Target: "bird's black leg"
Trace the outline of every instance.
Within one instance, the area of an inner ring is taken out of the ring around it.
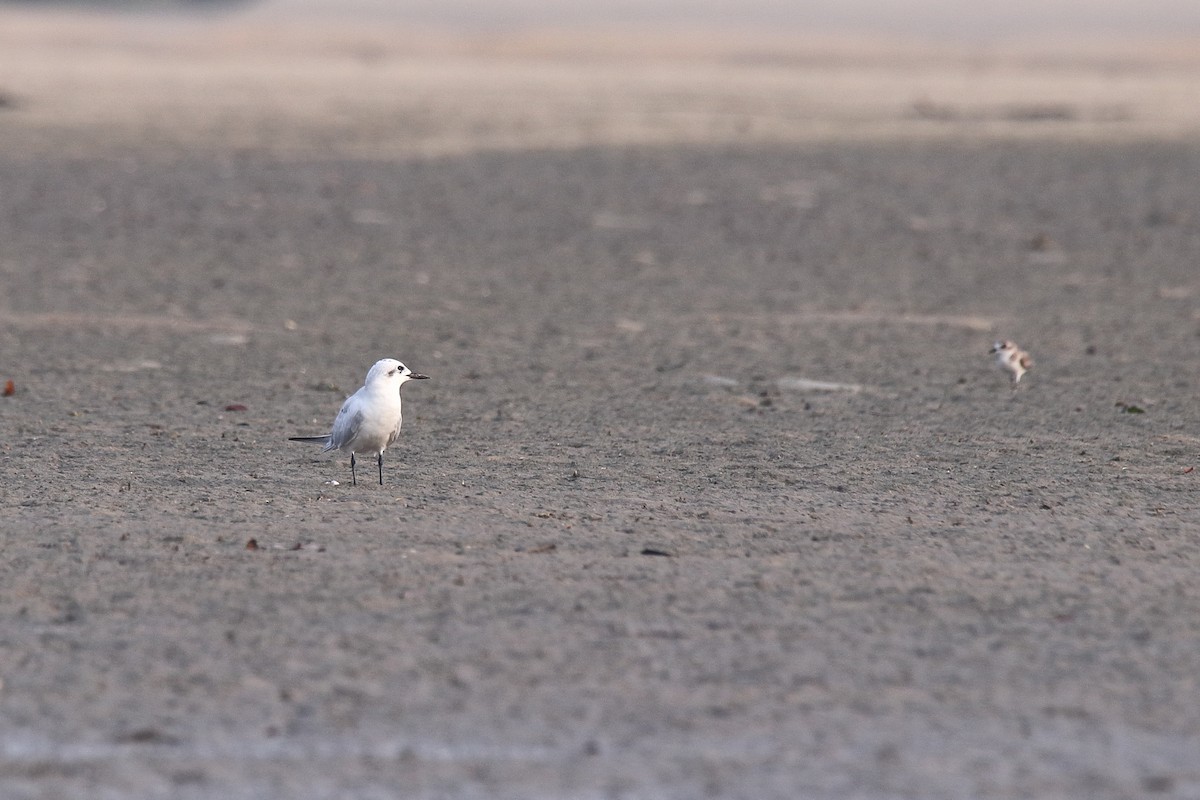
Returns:
[[[356,474],[355,469],[356,461],[355,456],[352,452],[351,457],[352,481],[352,485],[356,485]]]
[[[379,482],[382,487],[383,483],[383,476],[382,472],[383,466],[383,456],[381,451],[378,455]]]

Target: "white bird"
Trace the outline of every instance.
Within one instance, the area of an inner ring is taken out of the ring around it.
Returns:
[[[380,485],[383,485],[383,453],[398,437],[402,422],[401,386],[411,380],[425,380],[428,376],[415,373],[398,360],[388,358],[377,361],[370,369],[361,388],[345,400],[334,421],[331,433],[322,436],[300,437],[288,437],[292,441],[323,443],[322,453],[334,450],[350,451],[351,456],[352,483],[356,485],[356,454],[372,454],[377,457]]]
[[[1034,362],[1028,353],[1020,349],[1016,343],[1006,340],[995,342],[990,352],[996,355],[996,361],[999,367],[1010,372],[1014,386],[1018,383],[1025,372],[1032,367]]]

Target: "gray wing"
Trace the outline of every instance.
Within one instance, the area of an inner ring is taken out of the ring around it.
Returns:
[[[343,406],[335,420],[328,444],[324,447],[326,451],[344,448],[348,445],[352,445],[357,438],[363,422],[364,416],[361,410],[352,410],[353,404],[348,400]]]

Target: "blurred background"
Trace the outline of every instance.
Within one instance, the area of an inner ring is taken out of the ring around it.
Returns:
[[[343,4],[329,0],[271,0],[262,4],[262,8],[298,13],[388,17],[424,24],[457,26],[477,30],[525,28],[543,26],[711,26],[718,30],[744,29],[840,32],[851,31],[937,37],[962,37],[983,40],[1015,36],[1041,36],[1049,34],[1176,34],[1200,31],[1200,5],[1186,0],[1153,0],[1144,3],[1127,0],[1020,0],[999,4],[968,3],[957,0],[826,0],[798,3],[785,0],[695,0],[679,0],[587,2],[583,0],[531,0],[436,2],[429,0],[352,0]]]
[[[711,27],[718,29],[860,32],[925,37],[948,37],[987,41],[1012,37],[1041,37],[1051,35],[1193,35],[1200,31],[1200,4],[1184,0],[1021,0],[991,4],[967,3],[960,0],[821,0],[799,3],[782,0],[653,0],[610,0],[601,3],[578,0],[344,0],[110,0],[43,2],[25,0],[15,4],[30,7],[71,6],[131,10],[186,8],[194,10],[239,7],[258,13],[366,20],[381,20],[475,31],[515,30],[542,27],[608,26]]]
[[[5,134],[13,145],[37,149],[68,147],[71,134],[140,148],[214,143],[377,156],[432,155],[476,150],[648,143],[784,143],[832,138],[1025,135],[1177,138],[1200,130],[1195,88],[1200,69],[1200,4],[1183,0],[1023,0],[1002,4],[973,4],[943,0],[863,0],[810,2],[699,0],[585,2],[581,0],[454,0],[97,0],[93,2],[34,2],[0,3],[0,107]]]

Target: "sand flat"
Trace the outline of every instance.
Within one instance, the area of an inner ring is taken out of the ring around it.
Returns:
[[[1195,103],[1180,103],[1197,67],[1177,50],[992,53],[987,59],[892,44],[820,41],[803,50],[697,36],[611,45],[609,35],[468,39],[344,28],[317,35],[233,17],[196,21],[80,17],[0,10],[0,381],[15,389],[0,401],[0,796],[18,798],[665,797],[829,798],[1194,797],[1200,784],[1197,456],[1200,451]],[[286,442],[286,436],[319,432],[374,359],[395,355],[432,378],[405,389],[405,432],[387,457],[386,486],[349,485],[347,460]],[[987,355],[994,338],[1015,338],[1037,361],[1015,392]]]

